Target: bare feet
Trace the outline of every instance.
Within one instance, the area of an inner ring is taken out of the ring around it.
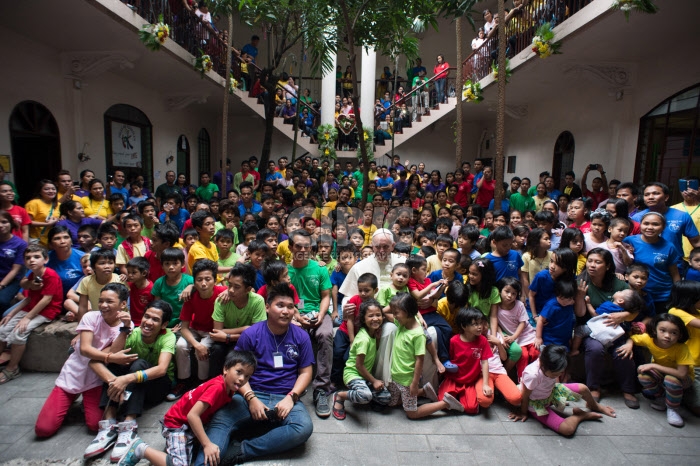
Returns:
[[[579,408],[574,408],[573,411],[573,415],[580,416],[582,421],[591,420],[598,420],[602,418],[602,415],[599,413],[590,411],[586,411]]]
[[[589,407],[592,411],[596,411],[599,413],[601,413],[614,418],[616,417],[616,413],[614,409],[610,406],[602,405],[598,402],[596,407]]]

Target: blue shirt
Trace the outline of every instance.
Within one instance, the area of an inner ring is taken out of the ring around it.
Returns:
[[[257,292],[260,288],[266,284],[265,279],[264,279],[261,271],[257,269],[256,274],[256,278],[254,286],[254,290]]]
[[[348,274],[341,271],[333,271],[330,277],[331,282],[332,286],[337,286],[339,290]],[[337,295],[338,301],[338,305],[342,304],[342,300],[344,299],[344,295],[338,291]]]
[[[546,319],[547,323],[544,327],[542,337],[544,345],[560,345],[565,346],[568,350],[575,322],[574,311],[573,305],[567,306],[561,306],[555,297],[546,303],[540,315]]]
[[[268,171],[265,178],[266,182],[274,182],[279,179],[283,179],[281,173],[277,172],[269,173]]]
[[[519,272],[524,263],[520,255],[516,251],[510,250],[506,257],[499,257],[490,253],[485,256],[487,258],[493,263],[496,273],[496,281],[497,281],[504,277],[512,277],[519,280]]]
[[[124,200],[126,204],[129,198],[129,190],[125,187],[118,188],[115,186],[110,186],[110,190],[111,194],[120,194]]]
[[[72,249],[71,255],[65,261],[60,261],[57,257],[55,251],[48,251],[49,260],[47,266],[56,272],[61,279],[63,288],[64,297],[74,284],[76,284],[83,276],[82,265],[81,267],[80,260],[85,253],[76,249]]]
[[[239,213],[241,218],[243,218],[246,213],[251,213],[255,215],[262,211],[262,207],[257,201],[253,200],[252,206],[250,208],[246,208],[241,200],[240,202],[239,200]]]
[[[483,170],[474,175],[473,181],[473,184],[471,192],[472,194],[476,194],[478,190],[477,183],[483,176]]]
[[[666,220],[666,226],[663,231],[662,237],[673,244],[680,256],[676,262],[679,266],[683,256],[683,250],[682,237],[684,236],[689,239],[699,236],[700,234],[691,217],[687,212],[672,208],[667,208],[667,211],[663,214]],[[633,221],[641,222],[643,216],[649,212],[649,208],[639,212],[632,217]]]
[[[386,178],[381,177],[376,180],[376,182],[377,188],[389,186],[393,185],[394,181],[391,177],[387,176]],[[386,190],[388,191],[383,191],[381,192],[382,196],[385,200],[390,200],[392,196],[392,190]]]
[[[443,278],[443,274],[442,270],[435,270],[428,275],[429,280],[430,278],[431,283],[442,279]],[[463,283],[463,277],[460,273],[456,272],[454,272],[454,277],[452,281],[459,281]],[[442,292],[441,297],[445,297],[445,292],[444,292],[446,288],[443,288],[443,294]]]
[[[536,293],[535,300],[536,311],[539,315],[543,309],[546,303],[551,299],[555,297],[554,291],[555,283],[551,276],[548,269],[546,269],[537,273],[531,282],[528,289]]]
[[[657,242],[652,244],[644,242],[639,234],[624,239],[623,242],[630,244],[634,247],[634,262],[645,264],[649,269],[649,277],[646,285],[644,291],[651,294],[656,302],[663,301],[667,301],[670,297],[671,289],[673,281],[669,273],[669,267],[678,263],[682,256],[673,244],[662,237]]]
[[[65,226],[69,231],[73,244],[73,248],[79,248],[77,233],[79,228],[85,225],[93,226],[96,230],[102,224],[103,220],[87,217],[81,219],[81,223],[76,223],[68,219],[61,220],[55,225],[60,226]]]
[[[692,268],[688,268],[687,270],[685,279],[688,280],[700,281],[700,271],[698,271]]]
[[[170,213],[170,220],[176,224],[179,231],[182,232],[185,223],[190,216],[188,211],[186,209],[180,208],[177,214]],[[159,219],[161,223],[165,223],[166,216],[165,211],[159,215]]]
[[[510,203],[509,199],[504,198],[501,202],[501,210],[505,212],[509,212],[510,210]],[[495,199],[492,199],[489,204],[488,209],[490,211],[494,210],[494,205]]]
[[[10,239],[4,242],[0,242],[0,277],[3,278],[9,273],[14,265],[18,264],[24,266],[24,252],[28,244],[23,240],[15,235],[11,235]],[[22,277],[22,270],[16,275],[15,280]]]
[[[245,44],[241,50],[241,52],[250,55],[252,59],[252,63],[254,63],[258,53],[258,48],[250,44]]]

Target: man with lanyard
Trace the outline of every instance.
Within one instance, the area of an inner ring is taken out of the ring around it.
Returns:
[[[176,173],[173,171],[167,171],[165,175],[166,182],[158,186],[155,193],[157,208],[161,210],[162,202],[168,194],[175,193],[179,193],[179,188],[175,185],[176,177]]]
[[[689,188],[681,192],[683,198],[683,202],[673,205],[672,208],[688,213],[693,221],[694,225],[700,230],[700,191]],[[682,238],[683,248],[683,253],[684,259],[688,260],[691,250],[693,249],[688,238],[684,237]],[[698,180],[698,177],[686,177],[686,180]]]
[[[645,185],[643,191],[643,199],[648,208],[639,212],[631,218],[635,221],[641,222],[643,215],[650,211],[658,212],[664,216],[666,220],[666,225],[662,234],[663,238],[673,243],[680,255],[685,256],[683,261],[678,265],[682,276],[687,264],[688,257],[683,254],[684,249],[682,241],[683,237],[687,238],[692,248],[700,246],[700,234],[690,214],[684,210],[680,210],[668,207],[666,203],[669,197],[669,189],[665,184],[658,182],[650,182]]]
[[[231,166],[231,160],[227,158],[226,163],[226,191],[232,189],[233,183],[233,175],[230,170]],[[219,189],[219,192],[224,193],[222,183],[222,169],[213,174],[213,183],[217,185]]]
[[[243,218],[246,213],[251,213],[255,215],[262,211],[262,206],[258,202],[253,199],[253,190],[252,183],[247,181],[240,184],[240,194],[239,209],[240,217]]]
[[[235,349],[239,351],[250,351],[255,354],[258,364],[248,383],[241,387],[231,401],[216,413],[206,429],[207,436],[220,450],[221,464],[240,464],[262,456],[279,454],[305,443],[312,434],[313,424],[303,403],[299,402],[299,398],[311,381],[314,363],[312,346],[308,335],[300,327],[291,324],[295,313],[293,290],[285,282],[268,288],[266,309],[267,320],[255,323],[241,333]],[[257,428],[253,437],[240,442],[230,439],[231,434],[253,426],[260,426],[265,433],[260,434]],[[204,451],[200,450],[194,464],[200,466],[205,464]]]
[[[308,332],[317,341],[318,353],[316,359],[316,376],[313,381],[313,397],[316,413],[320,418],[330,417],[331,409],[327,398],[330,393],[330,377],[332,364],[333,342],[333,321],[328,315],[330,300],[331,281],[326,267],[319,266],[318,262],[309,260],[311,249],[311,237],[306,230],[297,230],[290,233],[289,238],[289,243],[292,254],[292,262],[288,266],[290,280],[296,289],[299,297],[298,313],[295,318],[302,328]]]

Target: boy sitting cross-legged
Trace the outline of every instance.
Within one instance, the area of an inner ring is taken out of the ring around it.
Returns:
[[[25,250],[24,255],[25,265],[31,272],[27,277],[21,280],[20,285],[26,296],[22,302],[12,311],[0,321],[0,354],[5,350],[7,346],[11,345],[10,361],[0,375],[0,384],[6,383],[22,375],[18,365],[25,351],[27,338],[32,331],[43,323],[50,322],[58,316],[62,309],[63,295],[61,279],[56,272],[46,266],[48,255],[46,249],[38,245],[30,244]]]
[[[231,351],[227,356],[222,374],[204,383],[192,390],[188,396],[182,398],[168,410],[164,417],[162,434],[166,439],[166,453],[151,447],[139,438],[135,439],[130,448],[119,462],[119,466],[134,466],[142,459],[146,459],[156,466],[189,465],[192,460],[192,449],[195,437],[202,447],[206,464],[217,465],[221,459],[219,447],[210,440],[204,430],[204,426],[220,408],[232,401],[233,396],[247,383],[257,367],[257,361],[253,353],[246,351]]]

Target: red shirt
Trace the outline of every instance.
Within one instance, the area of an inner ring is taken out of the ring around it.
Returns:
[[[416,210],[420,210],[423,205],[424,205],[424,201],[422,199],[418,198],[414,199],[416,200],[411,201],[411,208]]]
[[[153,284],[159,277],[166,276],[160,260],[156,255],[157,254],[153,251],[148,250],[144,256],[149,262],[150,266],[148,278]],[[185,264],[182,268],[182,273],[187,273]]]
[[[220,375],[208,381],[189,391],[168,410],[164,417],[163,422],[164,426],[168,428],[178,428],[184,425],[188,425],[187,415],[198,401],[208,404],[209,406],[201,415],[202,424],[206,425],[217,411],[232,400],[233,394],[229,392],[225,384],[223,375]]]
[[[139,327],[143,316],[149,303],[153,301],[156,298],[150,293],[153,286],[153,282],[149,280],[147,286],[140,290],[135,284],[131,283],[129,284],[130,292],[130,307],[129,309],[132,321],[135,327]]]
[[[458,191],[455,197],[455,202],[463,208],[465,208],[468,206],[470,198],[472,186],[471,180],[469,181],[463,181],[458,187]]]
[[[24,208],[17,205],[13,205],[12,208],[8,209],[7,211],[12,217],[15,223],[20,227],[31,224],[31,219],[27,212]],[[13,228],[12,234],[22,239],[23,237],[21,228]]]
[[[481,361],[485,361],[494,356],[485,336],[479,335],[473,342],[466,342],[462,340],[460,335],[455,335],[450,340],[450,361],[458,366],[458,371],[455,373],[445,373],[446,377],[454,380],[455,384],[462,386],[474,384],[481,377]]]
[[[589,233],[591,230],[591,221],[587,221],[580,226],[580,227],[573,223],[568,227],[571,228],[575,228],[579,229],[582,233]]]
[[[409,278],[408,284],[407,284],[409,291],[421,291],[428,287],[432,283],[430,279],[426,277],[422,283],[418,282],[415,278]],[[423,309],[419,309],[419,313],[424,314],[436,311],[436,307],[431,307]]]
[[[260,181],[261,177],[259,173],[255,170],[252,170],[248,172],[248,173],[253,176],[255,181],[254,184],[258,184]],[[243,176],[243,180],[245,180],[246,176]]]
[[[46,267],[42,277],[43,283],[43,287],[39,290],[24,290],[24,295],[30,299],[29,303],[23,310],[30,312],[45,295],[51,295],[52,299],[44,309],[38,314],[50,320],[54,320],[61,312],[63,308],[63,292],[62,281],[56,272],[50,268]],[[33,272],[28,275],[29,280],[33,280],[35,276]]]
[[[191,294],[190,300],[184,303],[180,315],[180,320],[189,322],[189,327],[195,330],[203,332],[211,332],[213,329],[213,321],[212,316],[216,299],[221,293],[226,291],[228,287],[222,286],[214,286],[213,293],[211,297],[207,299],[202,299],[197,291]]]
[[[475,203],[481,206],[487,211],[490,201],[494,199],[495,185],[495,180],[488,181],[482,178],[483,181],[480,188],[478,188],[477,195],[475,201]]]
[[[587,189],[584,193],[584,196],[591,198],[593,202],[593,206],[598,206],[602,202],[608,199],[608,192],[602,189],[598,192],[594,192]]]
[[[356,305],[356,310],[352,315],[355,326],[355,334],[357,334],[361,325],[359,308],[362,303],[361,297],[358,295],[356,295],[351,297],[347,302]],[[343,321],[337,330],[348,334],[347,319],[351,315],[347,315],[343,314]]]
[[[259,290],[258,288],[257,294],[263,297],[266,303],[267,301],[267,284],[264,284]],[[299,298],[296,290],[294,286],[290,284],[291,285],[289,285],[293,292],[294,298],[293,297],[295,306],[299,304]]]
[[[433,73],[436,75],[441,74],[438,76],[436,76],[436,79],[442,79],[447,77],[449,70],[449,65],[448,63],[443,61],[443,63],[435,65]]]

